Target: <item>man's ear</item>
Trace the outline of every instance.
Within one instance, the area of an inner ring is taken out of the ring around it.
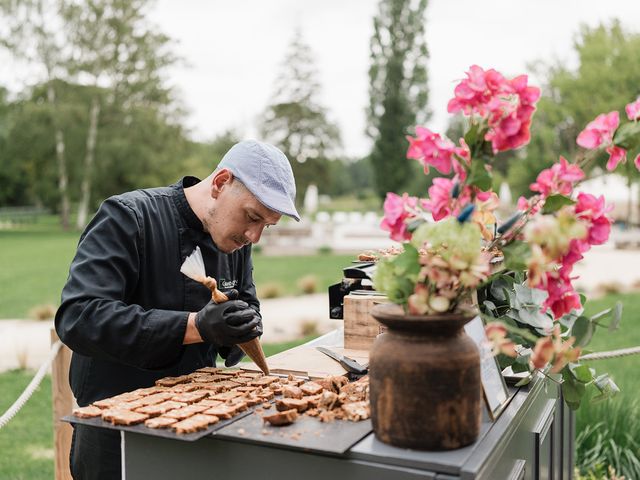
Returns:
[[[221,169],[213,175],[211,186],[211,198],[217,198],[225,186],[228,186],[232,182],[233,178],[233,174],[227,169]]]

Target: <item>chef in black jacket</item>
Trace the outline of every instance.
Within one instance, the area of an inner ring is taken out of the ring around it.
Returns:
[[[283,214],[300,221],[295,205],[295,183],[290,164],[285,155],[272,145],[255,141],[242,141],[231,148],[211,175],[203,180],[188,176],[168,187],[138,190],[111,197],[104,202],[80,238],[55,320],[58,335],[73,351],[70,372],[70,384],[79,405],[84,406],[100,399],[154,384],[161,377],[183,375],[202,367],[214,365],[217,353],[226,359],[226,366],[236,364],[243,355],[238,345],[262,334],[262,325],[252,272],[251,245],[259,241],[264,228],[276,224]],[[74,431],[71,452],[71,471],[75,479],[117,479],[121,476],[119,431],[76,425]],[[211,301],[211,291],[180,273],[181,264],[197,245],[202,251],[207,274],[216,279],[221,290],[237,290],[239,299],[218,305]]]

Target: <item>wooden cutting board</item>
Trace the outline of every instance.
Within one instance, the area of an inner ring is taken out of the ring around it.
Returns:
[[[345,375],[346,371],[338,362],[310,346],[301,345],[277,354],[267,358],[267,363],[271,373],[282,374],[292,374],[298,376],[307,376],[311,379],[324,377],[334,375]],[[368,366],[369,356],[369,352],[365,350],[358,350],[346,349],[339,347],[326,347],[331,350],[354,359],[364,366]],[[238,364],[240,368],[251,371],[261,371],[253,362]]]

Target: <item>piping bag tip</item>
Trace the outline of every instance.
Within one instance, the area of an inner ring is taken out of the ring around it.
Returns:
[[[257,337],[245,343],[237,344],[247,355],[260,369],[265,375],[269,375],[270,371],[269,370],[264,352],[259,341]]]

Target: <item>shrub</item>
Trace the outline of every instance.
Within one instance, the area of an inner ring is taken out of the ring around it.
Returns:
[[[258,287],[258,297],[261,298],[267,299],[280,297],[283,295],[284,289],[280,283],[271,282],[273,283],[264,283]]]
[[[584,403],[578,415],[578,419],[576,443],[576,467],[581,475],[586,475],[587,479],[618,478],[614,475],[623,476],[627,479],[640,479],[640,404],[635,401],[626,401],[614,400],[603,404]],[[592,423],[596,418],[598,423]]]
[[[316,292],[318,288],[318,278],[314,275],[308,275],[298,279],[297,284],[298,288],[305,294],[311,294]]]
[[[317,253],[320,255],[327,255],[331,254],[333,250],[332,247],[331,247],[327,245],[323,245],[318,248]]]
[[[319,335],[318,325],[317,321],[313,320],[303,320],[300,326],[300,334],[302,337],[317,336]]]
[[[57,310],[57,307],[51,304],[44,304],[42,305],[37,305],[30,309],[29,314],[29,318],[37,320],[48,320],[54,318]]]
[[[600,296],[612,294],[618,294],[624,292],[624,286],[620,282],[616,281],[608,282],[599,284],[596,288],[597,294]]]

